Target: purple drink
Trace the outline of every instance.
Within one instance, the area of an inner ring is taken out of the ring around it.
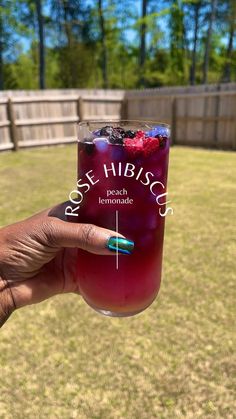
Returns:
[[[99,225],[118,232],[136,243],[132,255],[115,254],[110,256],[94,255],[82,250],[78,250],[78,277],[80,292],[87,303],[96,310],[104,314],[112,316],[129,316],[141,312],[153,302],[159,290],[161,278],[162,256],[164,233],[166,190],[169,149],[169,128],[161,124],[138,123],[137,121],[106,122],[86,122],[79,124],[78,161],[78,190],[81,196],[77,222]]]

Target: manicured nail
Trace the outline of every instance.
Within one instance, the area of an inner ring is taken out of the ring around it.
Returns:
[[[131,254],[133,250],[134,246],[134,242],[130,240],[121,237],[113,236],[111,237],[110,237],[107,243],[107,248],[111,251],[115,252],[118,251],[118,253],[125,254]]]

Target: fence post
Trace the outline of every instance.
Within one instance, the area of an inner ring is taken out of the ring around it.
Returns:
[[[80,122],[84,120],[84,106],[83,99],[80,95],[78,98],[77,105],[77,114],[79,119],[79,123]]]
[[[219,141],[218,134],[219,117],[220,101],[220,95],[217,95],[215,99],[216,99],[215,108],[215,116],[214,131],[214,135],[213,142],[214,140],[214,145],[217,149],[218,145],[218,139]],[[217,91],[219,91],[221,90],[221,86],[222,85],[218,84],[217,89]]]
[[[121,111],[120,116],[121,114],[121,120],[128,120],[128,98],[124,98],[121,105]]]
[[[177,104],[177,99],[178,98],[174,97],[172,99],[172,107],[171,124],[171,141],[172,145],[175,145],[176,143],[176,128],[177,120],[177,109],[176,102]]]
[[[11,140],[13,144],[13,149],[14,151],[18,151],[19,147],[18,140],[18,132],[17,127],[15,123],[15,116],[14,112],[13,103],[11,99],[9,97],[7,104],[7,111],[8,119],[10,123],[10,134]]]

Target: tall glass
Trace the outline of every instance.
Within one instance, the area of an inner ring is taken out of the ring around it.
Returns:
[[[80,292],[85,301],[95,310],[105,315],[112,316],[132,316],[146,309],[153,301],[157,295],[160,287],[161,277],[165,216],[165,209],[169,148],[169,127],[164,124],[149,122],[127,121],[80,122],[78,129],[78,189],[81,195],[77,221],[81,223],[89,223],[116,231],[134,242],[134,249],[132,254],[128,255],[116,253],[106,256],[92,254],[82,250],[78,250],[78,277]],[[133,139],[117,141],[107,135],[107,131],[114,128],[123,133],[123,137],[141,136],[145,134],[142,140],[142,147],[139,147],[139,141],[132,143]],[[158,147],[153,139],[158,137]]]

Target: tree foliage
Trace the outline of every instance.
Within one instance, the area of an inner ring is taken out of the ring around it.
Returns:
[[[236,5],[235,0],[165,0],[158,2],[151,0],[140,0],[136,2],[129,0],[0,0],[0,89],[34,89],[39,87],[60,88],[86,87],[91,88],[133,88],[169,85],[197,84],[202,82],[227,82],[236,80],[236,54],[234,48]]]

